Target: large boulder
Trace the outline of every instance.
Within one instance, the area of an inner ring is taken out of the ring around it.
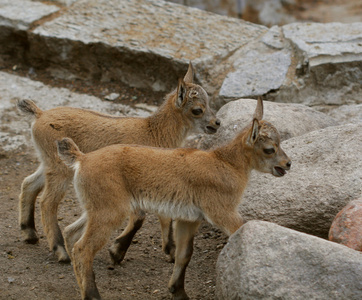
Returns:
[[[267,174],[252,173],[249,184],[245,192],[239,209],[245,221],[256,219],[274,222],[290,228],[321,237],[327,238],[330,226],[335,216],[349,201],[359,198],[362,193],[362,162],[359,151],[362,144],[362,123],[330,127],[312,132],[284,141],[281,146],[292,160],[292,167],[289,173],[280,179]]]
[[[219,300],[240,299],[301,299],[337,300],[342,299],[357,300],[362,299],[362,253],[338,244],[267,222],[257,221],[250,221],[233,234],[219,256],[217,263],[217,276],[216,295]]]
[[[353,123],[362,122],[362,104],[357,104],[355,105],[344,105],[336,107],[330,110],[327,114],[333,118],[337,120],[342,124]]]
[[[274,124],[281,134],[281,139],[284,140],[304,134],[314,130],[322,129],[326,127],[338,125],[337,121],[325,114],[303,105],[299,104],[287,104],[264,101],[264,119]],[[221,126],[215,135],[205,135],[200,141],[200,148],[206,149],[220,145],[230,140],[241,130],[252,121],[252,116],[256,106],[256,101],[252,99],[240,99],[228,103],[221,108],[217,113],[217,117],[221,120]]]

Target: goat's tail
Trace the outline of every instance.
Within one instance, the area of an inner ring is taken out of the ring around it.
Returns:
[[[84,155],[79,149],[77,145],[75,143],[71,138],[65,138],[57,142],[56,140],[56,142],[58,154],[62,161],[68,166],[74,168],[77,161],[80,157]]]
[[[17,105],[19,109],[25,113],[33,115],[37,118],[39,118],[41,115],[43,111],[32,101],[31,100],[21,99],[23,100],[18,100]]]

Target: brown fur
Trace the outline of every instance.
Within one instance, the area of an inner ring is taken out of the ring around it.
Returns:
[[[95,254],[105,245],[111,233],[115,229],[135,210],[151,211],[176,220],[175,233],[176,252],[174,269],[169,284],[169,288],[175,299],[188,299],[184,287],[185,272],[193,251],[193,239],[200,222],[205,219],[231,236],[244,222],[238,212],[238,207],[243,192],[248,182],[250,173],[253,169],[278,176],[283,176],[290,168],[291,162],[280,146],[280,137],[278,132],[270,123],[261,120],[263,113],[261,98],[259,100],[252,124],[241,132],[232,142],[224,146],[208,151],[192,149],[169,149],[124,145],[113,145],[88,154],[83,154],[72,140],[67,138],[58,142],[58,152],[61,158],[75,170],[74,183],[78,197],[84,209],[83,217],[65,229],[66,245],[68,252],[72,252],[74,268],[83,299],[101,299],[94,280],[92,264]]]
[[[18,106],[21,111],[32,115],[36,118],[32,126],[32,137],[40,159],[40,165],[37,171],[23,180],[19,203],[20,213],[20,226],[26,241],[30,243],[36,243],[38,239],[35,228],[34,216],[35,202],[38,194],[44,189],[40,200],[42,221],[50,249],[56,253],[59,261],[68,262],[69,257],[65,250],[63,237],[57,222],[57,209],[73,176],[73,172],[67,168],[58,156],[55,141],[67,137],[72,138],[84,153],[90,152],[112,144],[137,144],[158,147],[174,148],[182,146],[186,137],[192,129],[202,130],[208,133],[215,133],[221,123],[211,111],[207,94],[202,87],[193,83],[193,69],[190,62],[189,68],[183,80],[179,81],[177,89],[169,94],[163,104],[156,113],[147,118],[116,117],[88,110],[68,107],[60,107],[44,111],[39,108],[30,100],[19,101]],[[116,241],[110,250],[112,258],[115,262],[120,262],[123,258],[134,235],[141,226],[144,218],[144,213],[140,211],[135,211],[125,231]],[[164,251],[173,256],[173,242],[169,238],[170,220],[163,218],[161,222],[164,239],[163,244]]]

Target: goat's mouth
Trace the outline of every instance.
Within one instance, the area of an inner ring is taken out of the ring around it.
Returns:
[[[211,126],[206,126],[205,131],[206,133],[211,134],[215,134],[217,132],[217,128],[215,128]]]
[[[285,175],[287,173],[285,169],[281,167],[275,166],[273,169],[273,175],[277,177],[281,177]]]

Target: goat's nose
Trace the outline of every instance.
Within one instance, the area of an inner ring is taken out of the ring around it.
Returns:
[[[290,168],[292,163],[290,162],[292,161],[288,161],[286,164],[287,167]]]
[[[221,121],[218,119],[216,119],[215,123],[218,127],[219,126],[221,125]]]

